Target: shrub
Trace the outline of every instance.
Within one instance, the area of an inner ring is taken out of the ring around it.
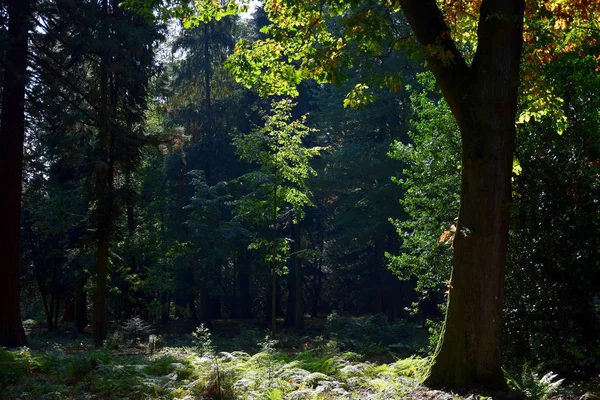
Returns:
[[[337,340],[341,349],[354,351],[368,357],[381,355],[387,353],[391,350],[401,357],[407,357],[427,346],[427,334],[413,324],[405,322],[389,323],[386,315],[380,314],[371,316],[346,318],[334,312],[328,316],[325,328],[326,336]]]
[[[207,353],[214,352],[214,348],[211,337],[211,334],[208,328],[205,327],[203,323],[192,332],[193,340],[193,345],[197,352],[202,356]]]
[[[138,317],[132,317],[124,322],[113,334],[108,336],[104,343],[104,348],[114,350],[123,347],[134,347],[146,342],[147,342],[152,332],[150,325]]]
[[[147,341],[149,336],[152,332],[150,325],[138,317],[132,317],[123,323],[121,330],[123,334],[123,338],[126,344],[133,345],[134,346]]]

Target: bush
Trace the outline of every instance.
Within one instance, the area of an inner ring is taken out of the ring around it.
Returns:
[[[325,328],[325,336],[337,340],[341,349],[357,352],[366,356],[377,356],[391,351],[402,357],[407,357],[427,347],[427,333],[413,324],[405,322],[389,323],[386,314],[379,314],[363,317],[342,317],[334,312],[328,316]]]
[[[192,332],[193,339],[193,343],[194,347],[198,353],[202,356],[207,353],[214,352],[214,348],[211,337],[211,334],[208,328],[205,327],[203,323]]]
[[[124,322],[113,334],[108,336],[104,343],[105,348],[113,350],[123,347],[134,347],[147,342],[152,332],[150,325],[138,317],[132,317]]]

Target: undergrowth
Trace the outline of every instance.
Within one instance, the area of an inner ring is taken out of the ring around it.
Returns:
[[[94,350],[70,352],[60,348],[47,351],[32,351],[26,348],[15,350],[0,349],[0,397],[8,399],[49,399],[82,398],[113,398],[145,399],[152,398],[177,399],[240,399],[244,400],[285,399],[388,399],[399,398],[417,384],[420,371],[427,361],[419,358],[404,359],[387,365],[363,361],[361,356],[356,353],[340,351],[336,342],[327,342],[320,346],[296,353],[287,352],[277,347],[277,342],[267,337],[257,346],[261,349],[253,355],[243,351],[217,352],[212,346],[195,347],[165,348],[154,354],[119,355],[108,350]]]
[[[117,348],[92,349],[91,345],[80,342],[46,345],[36,350],[25,348],[14,350],[0,349],[0,399],[135,399],[280,400],[330,400],[353,399],[376,400],[401,399],[463,399],[455,394],[431,391],[419,385],[427,370],[429,359],[424,351],[421,355],[401,356],[406,352],[419,353],[417,343],[427,347],[427,339],[410,337],[411,325],[391,324],[381,318],[343,318],[335,315],[329,318],[325,331],[319,336],[304,336],[300,334],[283,334],[275,341],[256,328],[245,330],[236,340],[212,336],[210,331],[201,326],[183,340],[178,347],[149,348],[139,341],[140,334],[131,335],[135,340],[120,341]],[[560,381],[553,375],[542,375],[539,370],[526,366],[522,373],[508,380],[514,389],[527,399],[546,399],[558,388]],[[472,400],[484,397],[468,396]],[[368,347],[369,340],[376,344]],[[242,348],[248,351],[231,350]]]

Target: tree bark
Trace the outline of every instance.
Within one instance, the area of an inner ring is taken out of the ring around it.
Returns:
[[[508,238],[509,207],[511,199],[511,173],[514,147],[524,6],[524,0],[484,0],[481,5],[477,50],[471,66],[467,65],[452,40],[450,32],[434,0],[402,0],[401,5],[420,43],[425,46],[443,46],[445,52],[430,52],[427,56],[428,62],[460,128],[463,148],[461,203],[457,232],[454,242],[454,261],[449,290],[448,308],[444,329],[425,382],[427,386],[461,388],[481,385],[502,388],[506,386],[501,367],[501,338],[504,279]],[[447,54],[453,54],[450,61]]]
[[[288,300],[286,316],[284,323],[286,326],[290,326],[301,330],[304,326],[304,313],[303,290],[303,271],[301,261],[299,256],[300,246],[300,230],[298,226],[292,223],[292,231],[291,260],[288,278]]]
[[[319,305],[321,295],[322,287],[323,272],[322,270],[324,258],[324,245],[325,241],[324,226],[322,219],[321,211],[320,210],[317,219],[317,237],[319,245],[318,249],[319,251],[319,255],[317,259],[317,265],[315,281],[314,294],[311,316],[312,318],[318,317]]]
[[[20,303],[20,272],[21,266],[20,243],[20,223],[22,188],[22,170],[25,123],[25,96],[28,43],[30,0],[7,0],[9,21],[8,26],[9,46],[6,51],[6,62],[2,95],[2,114],[0,118],[0,170],[2,174],[0,181],[0,208],[3,213],[3,219],[0,225],[0,252],[2,256],[0,263],[0,346],[16,347],[26,345],[27,343],[21,318]]]
[[[217,288],[216,293],[210,296],[210,316],[211,320],[221,319],[222,315],[221,313],[222,307],[222,297],[220,293],[222,286],[222,269],[225,261],[219,260],[213,264],[212,278],[212,282],[213,286]]]
[[[75,320],[75,324],[79,331],[79,332],[83,332],[87,324],[87,298],[86,293],[84,287],[85,287],[86,279],[78,276],[76,280],[75,287],[74,308]]]
[[[48,331],[53,331],[52,321],[51,306],[49,306],[47,296],[46,290],[42,278],[38,275],[36,280],[38,285],[38,287],[42,301],[42,302],[47,323],[47,327]]]
[[[112,141],[109,120],[109,102],[108,67],[110,60],[109,54],[104,49],[100,63],[100,70],[98,134],[99,161],[96,168],[98,193],[98,216],[96,276],[96,289],[94,299],[94,313],[93,338],[95,346],[101,346],[107,334],[107,286],[109,255],[110,237],[112,221],[112,200],[113,172],[110,150]],[[101,24],[100,40],[105,43],[108,39],[108,0],[102,0],[102,14],[104,19]]]
[[[382,279],[382,274],[385,267],[383,264],[384,250],[383,252],[382,240],[380,237],[376,237],[370,252],[369,271],[371,282],[371,290],[370,303],[368,307],[373,314],[377,314],[383,312],[383,299],[384,295],[383,293],[385,284]]]
[[[199,287],[200,301],[200,320],[207,328],[212,329],[212,324],[210,302],[210,296],[208,291],[208,287],[205,276],[200,279]]]
[[[236,283],[235,281],[236,294],[234,314],[237,318],[247,319],[252,317],[252,299],[250,295],[250,275],[251,257],[250,252],[246,249],[240,249],[238,253],[236,265]]]

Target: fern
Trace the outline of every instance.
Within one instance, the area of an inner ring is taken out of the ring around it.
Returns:
[[[552,372],[548,372],[540,377],[542,365],[532,368],[529,363],[526,363],[523,368],[522,372],[519,379],[516,379],[507,374],[509,386],[523,395],[526,399],[537,400],[545,400],[547,399],[558,390],[564,379],[555,379],[559,376]]]

